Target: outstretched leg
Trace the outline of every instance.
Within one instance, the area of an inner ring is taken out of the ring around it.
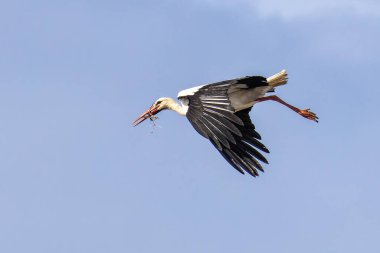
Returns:
[[[270,96],[268,96],[256,99],[255,101],[257,102],[261,102],[269,100],[272,100],[280,103],[284,105],[302,116],[310,120],[312,120],[316,122],[318,122],[318,118],[315,113],[311,112],[310,109],[300,109],[289,104],[284,101],[278,97],[274,95]]]

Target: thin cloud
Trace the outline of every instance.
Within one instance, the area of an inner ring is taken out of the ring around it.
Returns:
[[[313,1],[295,0],[284,1],[274,0],[195,0],[195,1],[208,4],[217,7],[239,7],[252,8],[260,16],[266,18],[276,16],[285,19],[291,19],[310,16],[322,16],[327,13],[351,13],[357,15],[361,15],[380,16],[380,2],[372,0],[317,0]]]

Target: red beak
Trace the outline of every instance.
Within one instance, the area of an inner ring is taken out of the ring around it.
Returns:
[[[147,119],[152,117],[154,115],[158,113],[158,109],[159,105],[154,105],[150,108],[136,119],[132,124],[135,126],[139,125],[141,123]]]

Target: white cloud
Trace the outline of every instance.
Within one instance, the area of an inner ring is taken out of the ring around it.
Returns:
[[[380,1],[376,0],[315,0],[311,1],[303,0],[195,0],[197,1],[220,7],[234,7],[238,6],[242,7],[251,8],[256,11],[259,16],[266,17],[277,16],[286,19],[290,19],[308,16],[322,16],[326,13],[334,13],[347,12],[359,15],[380,16]]]

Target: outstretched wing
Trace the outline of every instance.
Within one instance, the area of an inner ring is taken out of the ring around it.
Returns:
[[[221,154],[235,169],[244,174],[244,170],[253,176],[258,176],[258,170],[263,171],[262,165],[257,161],[268,163],[266,159],[258,150],[269,153],[268,149],[259,141],[261,139],[260,134],[256,132],[255,127],[251,121],[249,114],[252,107],[236,112],[232,106],[228,94],[229,89],[234,88],[238,85],[246,85],[243,78],[203,86],[191,95],[187,96],[188,102],[188,110],[186,115],[189,120],[198,133],[211,141]],[[262,86],[260,77],[246,77],[247,82],[252,81],[252,78],[260,79],[258,85]],[[254,88],[252,83],[248,88]]]

